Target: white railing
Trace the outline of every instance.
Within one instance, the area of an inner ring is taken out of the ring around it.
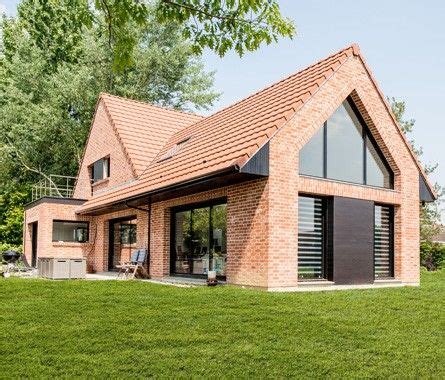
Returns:
[[[77,179],[76,177],[65,176],[57,175],[49,175],[48,177],[44,178],[32,186],[32,202],[45,196],[65,198],[69,198],[73,196],[73,192],[75,183]]]

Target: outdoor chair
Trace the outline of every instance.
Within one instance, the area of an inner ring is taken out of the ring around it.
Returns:
[[[122,264],[123,265],[118,266],[120,270],[117,278],[134,279],[137,272],[139,269],[146,276],[148,277],[148,274],[144,266],[145,260],[146,262],[147,250],[145,249],[138,249],[133,252],[131,258],[130,262]]]
[[[136,264],[138,259],[139,253],[139,249],[137,249],[132,252],[130,259],[130,261],[121,263],[121,264],[116,266],[119,270],[117,278],[125,278],[129,269],[129,266],[132,265]]]

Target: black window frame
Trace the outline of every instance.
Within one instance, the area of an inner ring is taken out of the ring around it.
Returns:
[[[187,274],[175,273],[176,248],[176,235],[175,214],[179,212],[190,211],[201,208],[212,207],[223,205],[227,205],[227,197],[219,198],[207,201],[199,202],[183,205],[172,207],[170,210],[170,275],[174,276],[183,277],[188,277],[205,278],[207,275],[193,274]],[[213,229],[212,217],[212,213],[210,211],[209,220],[209,252],[212,250],[214,242],[210,239]],[[218,274],[217,278],[224,280],[226,276],[219,276]],[[191,221],[191,228],[193,231],[193,221]],[[227,227],[227,219],[226,221],[226,229]]]
[[[323,130],[323,177],[301,173],[298,174],[305,176],[330,180],[348,183],[394,190],[394,174],[385,157],[379,147],[368,126],[351,97],[349,97],[344,101],[347,101],[362,126],[362,150],[363,158],[362,179],[362,183],[342,180],[331,178],[327,176],[328,148],[327,143],[328,133],[327,135],[328,124],[328,120],[325,121],[322,126]],[[372,185],[367,183],[367,141],[370,141],[389,174],[389,187]]]
[[[54,240],[54,223],[65,223],[78,224],[83,223],[81,224],[86,224],[86,240],[82,241],[62,241],[65,243],[89,243],[89,238],[90,238],[89,234],[90,228],[90,222],[88,221],[75,221],[71,220],[53,219],[52,224],[52,242],[55,243],[62,242],[59,240]]]
[[[297,272],[297,277],[299,282],[322,281],[331,281],[333,273],[332,272],[333,265],[332,248],[332,221],[331,223],[332,204],[331,197],[322,196],[304,193],[299,193],[298,198],[302,197],[320,199],[322,203],[322,237],[323,241],[322,246],[322,278],[318,279],[314,278],[301,278]],[[298,245],[299,243],[297,238],[297,261],[298,259]]]
[[[102,158],[98,160],[97,160],[90,165],[89,166],[91,183],[93,184],[110,177],[110,156],[106,156]],[[98,163],[101,162],[102,173],[101,174],[101,178],[99,178],[95,179],[95,171],[94,169],[97,163]]]

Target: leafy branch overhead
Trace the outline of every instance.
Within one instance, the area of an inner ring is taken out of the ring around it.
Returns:
[[[204,48],[209,48],[221,56],[234,49],[241,57],[246,51],[255,51],[263,43],[269,44],[277,41],[281,37],[294,37],[295,27],[292,21],[281,15],[277,0],[159,0],[155,1],[123,0],[96,0],[92,3],[85,0],[32,0],[27,2],[27,7],[18,8],[21,18],[27,21],[27,28],[40,46],[52,45],[54,53],[50,60],[57,62],[61,58],[71,60],[79,42],[67,32],[71,29],[91,28],[94,23],[101,23],[113,53],[114,71],[121,71],[133,65],[133,52],[138,42],[137,36],[130,32],[132,25],[142,26],[147,23],[176,24],[181,26],[183,35],[190,41],[192,50],[195,54],[201,54]],[[56,2],[58,6],[72,7],[74,2],[79,12],[73,17],[69,17],[69,11],[65,15],[53,13]]]
[[[254,51],[263,43],[277,42],[279,37],[288,37],[292,38],[295,33],[295,27],[292,21],[282,17],[277,0],[229,0],[225,1],[217,0],[176,0],[160,0],[157,6],[157,17],[159,22],[168,22],[175,21],[184,25],[184,35],[193,41],[193,48],[197,53],[201,53],[203,48],[208,47],[222,56],[229,50],[233,49],[241,56],[247,51]]]

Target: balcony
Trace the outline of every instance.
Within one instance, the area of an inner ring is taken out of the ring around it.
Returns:
[[[73,196],[74,187],[77,179],[77,177],[64,176],[58,175],[50,175],[46,178],[44,178],[32,186],[32,202],[46,196],[48,197],[69,198]]]

